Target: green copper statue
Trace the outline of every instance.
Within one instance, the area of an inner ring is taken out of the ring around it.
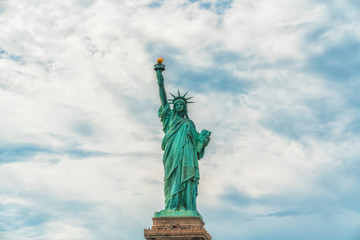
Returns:
[[[196,216],[201,217],[196,208],[196,198],[198,194],[199,173],[198,160],[203,157],[205,148],[208,144],[210,140],[210,131],[204,130],[200,133],[197,132],[194,124],[189,118],[187,112],[187,105],[190,98],[186,98],[186,94],[182,96],[178,90],[177,96],[170,94],[174,97],[168,103],[164,85],[164,78],[161,72],[165,70],[165,65],[161,64],[164,59],[160,58],[154,68],[156,72],[159,89],[161,104],[159,111],[159,116],[163,125],[163,130],[165,134],[162,143],[162,149],[164,150],[163,161],[165,173],[164,180],[165,210],[155,213],[155,217],[182,216]],[[173,109],[170,108],[170,103],[173,104]]]

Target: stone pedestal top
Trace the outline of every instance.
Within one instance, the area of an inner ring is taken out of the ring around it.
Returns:
[[[144,230],[145,239],[150,240],[210,240],[212,239],[210,235],[204,227],[204,223],[201,218],[197,217],[157,217],[153,219],[153,226],[149,229]]]

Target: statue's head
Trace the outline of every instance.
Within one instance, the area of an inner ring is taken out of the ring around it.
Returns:
[[[194,103],[192,102],[187,101],[193,97],[185,98],[187,93],[187,92],[182,96],[181,97],[180,93],[178,89],[178,96],[176,96],[171,93],[170,94],[175,98],[171,99],[170,98],[170,103],[174,104],[173,105],[174,112],[181,113],[182,116],[186,116],[187,118],[187,104],[190,103]]]
[[[181,99],[179,99],[172,104],[174,105],[173,108],[175,112],[184,113],[184,115],[187,115],[187,106],[186,102]]]

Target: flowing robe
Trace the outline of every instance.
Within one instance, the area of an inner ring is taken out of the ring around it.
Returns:
[[[197,211],[196,206],[196,198],[198,193],[199,173],[198,160],[204,156],[204,145],[200,138],[200,134],[196,130],[194,123],[187,118],[182,118],[176,115],[175,110],[171,110],[169,104],[165,106],[161,106],[159,110],[159,116],[163,124],[163,130],[165,134],[162,143],[162,149],[164,150],[163,161],[165,173],[164,180],[165,206],[165,210],[173,210],[178,211],[182,210],[189,211]]]

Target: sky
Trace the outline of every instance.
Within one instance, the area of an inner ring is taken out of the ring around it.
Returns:
[[[135,1],[125,0],[0,0],[0,240],[144,240],[143,229],[151,227],[153,214],[164,207],[161,139],[164,135],[158,113],[160,102],[154,67],[157,57],[164,57],[166,92],[188,91],[196,103],[188,105],[189,117],[200,131],[205,128],[213,133],[204,157],[199,161],[200,171],[199,195],[197,199],[198,210],[214,240],[360,240],[360,0],[271,0],[139,0]]]

